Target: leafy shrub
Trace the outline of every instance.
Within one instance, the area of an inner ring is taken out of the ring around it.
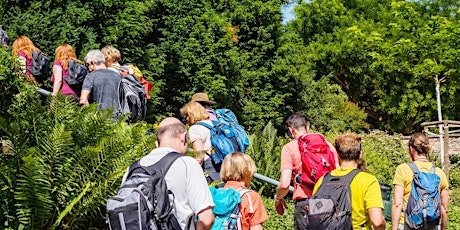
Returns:
[[[366,135],[362,135],[362,144],[363,158],[370,173],[376,176],[380,180],[388,184],[392,184],[395,170],[399,164],[409,161],[407,148],[404,148],[401,141],[402,137],[401,135],[388,135],[387,133],[379,131],[373,131]]]
[[[277,137],[277,131],[274,127],[270,121],[261,132],[250,136],[251,144],[247,152],[254,160],[258,169],[257,173],[273,179],[278,181],[280,176],[281,148],[290,140],[284,137]],[[253,179],[252,184],[253,188],[266,196],[271,197],[276,191],[276,186],[260,180]]]
[[[288,207],[285,211],[283,216],[278,215],[275,209],[274,200],[272,199],[273,197],[267,198],[269,197],[262,197],[263,202],[267,212],[269,219],[263,223],[264,230],[265,229],[294,229],[294,203],[290,200],[286,200]]]
[[[145,135],[148,127],[144,124],[129,125],[123,122],[113,122],[111,111],[97,111],[95,105],[84,108],[77,107],[74,103],[69,102],[68,98],[54,97],[44,103],[30,103],[40,98],[32,91],[24,91],[14,99],[9,108],[10,117],[1,117],[0,127],[13,145],[12,154],[0,154],[0,181],[2,185],[0,196],[2,203],[0,221],[4,228],[25,228],[30,229],[95,228],[99,229],[105,227],[105,201],[116,192],[123,174],[129,164],[153,148],[154,136]]]

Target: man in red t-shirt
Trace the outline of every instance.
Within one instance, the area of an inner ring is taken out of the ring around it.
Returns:
[[[308,203],[307,199],[312,195],[313,187],[309,188],[300,185],[296,179],[296,175],[300,175],[302,171],[301,157],[298,145],[298,138],[303,135],[308,133],[309,129],[305,115],[297,114],[292,114],[286,121],[289,131],[289,135],[292,140],[283,147],[281,153],[281,165],[280,169],[281,173],[278,187],[274,198],[276,211],[280,215],[284,215],[284,209],[287,208],[284,198],[288,193],[291,180],[293,180],[294,192],[292,198],[295,202],[294,217],[294,228],[297,230],[306,229],[308,221],[306,217],[307,213],[305,209]],[[327,142],[336,159],[337,163],[337,152],[331,143]]]

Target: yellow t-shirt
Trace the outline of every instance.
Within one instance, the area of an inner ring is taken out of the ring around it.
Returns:
[[[360,229],[361,226],[365,224],[365,226],[361,229],[371,229],[371,223],[369,220],[369,215],[366,209],[373,208],[384,208],[383,203],[380,187],[379,183],[375,176],[365,172],[361,172],[356,175],[350,185],[351,190],[352,202],[352,215],[353,229]],[[342,176],[346,175],[351,172],[354,168],[350,168],[344,169],[339,168],[331,171],[331,176]],[[322,182],[323,178],[322,176],[316,184],[314,188],[313,194],[315,194]]]
[[[410,167],[407,163],[403,163],[396,168],[393,184],[395,185],[399,185],[404,187],[404,199],[403,212],[402,210],[399,223],[403,224],[405,223],[404,216],[404,210],[407,204],[410,194],[412,187],[413,173]],[[440,191],[448,189],[448,183],[447,178],[445,174],[441,169],[436,167],[435,173],[440,177],[440,182],[439,189]],[[414,162],[419,170],[423,172],[429,172],[433,166],[432,162],[424,162],[416,161]]]

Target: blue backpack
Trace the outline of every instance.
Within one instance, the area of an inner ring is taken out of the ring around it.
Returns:
[[[438,225],[440,220],[440,194],[438,189],[440,182],[440,177],[435,172],[435,167],[434,163],[429,173],[421,172],[413,162],[409,162],[408,164],[414,173],[412,187],[407,206],[405,210],[405,222],[412,228],[417,229],[422,227],[426,228],[432,226]]]
[[[210,129],[210,134],[211,144],[213,148],[213,154],[211,154],[212,159],[214,164],[221,164],[224,159],[227,155],[236,151],[245,152],[249,144],[249,140],[245,132],[243,127],[239,125],[235,115],[230,110],[226,109],[219,109],[215,111],[218,118],[220,122],[212,121],[212,126],[204,122],[199,122],[197,123]]]
[[[233,112],[231,110],[227,109],[218,109],[214,112],[216,112],[216,117],[218,118],[219,122],[229,125],[233,127],[235,131],[235,135],[237,136],[238,144],[239,148],[241,152],[245,152],[250,143],[247,133],[245,131],[243,126],[239,125],[237,118]]]
[[[224,189],[219,189],[211,186],[210,190],[215,206],[212,210],[215,216],[214,222],[210,230],[233,230],[242,229],[241,224],[241,216],[239,205],[242,201],[241,197],[250,191],[250,190],[242,188],[237,191],[232,188]],[[251,200],[248,194],[249,201],[251,204]],[[252,203],[250,206],[252,207]]]

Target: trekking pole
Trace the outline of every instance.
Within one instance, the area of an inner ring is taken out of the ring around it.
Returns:
[[[277,181],[271,178],[265,176],[258,173],[255,173],[253,177],[258,179],[274,185],[278,187],[279,181]],[[295,191],[294,190],[293,186],[289,186],[289,191],[291,192]]]
[[[37,92],[43,95],[48,96],[46,95],[51,95],[51,92],[41,88],[37,87],[36,90]]]

